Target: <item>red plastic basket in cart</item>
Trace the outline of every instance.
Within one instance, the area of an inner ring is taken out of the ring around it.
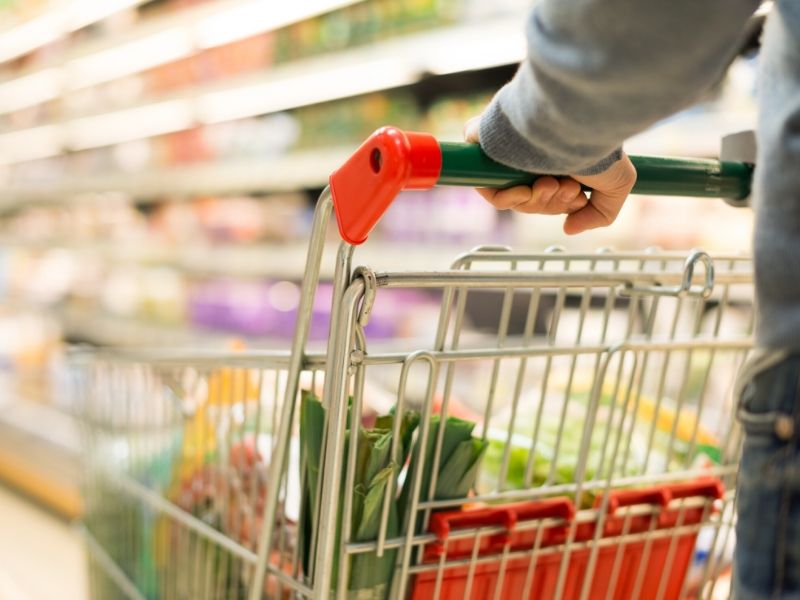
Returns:
[[[482,509],[438,513],[431,516],[430,530],[438,539],[425,547],[423,563],[440,565],[415,576],[412,600],[423,600],[435,597],[443,600],[500,598],[505,599],[555,599],[562,562],[568,560],[563,588],[558,597],[564,600],[583,598],[602,599],[672,600],[680,597],[687,569],[692,558],[699,525],[705,521],[724,491],[720,480],[709,478],[686,483],[678,483],[642,489],[611,491],[605,502],[606,511],[587,511],[592,517],[583,520],[569,498],[556,498]],[[594,509],[603,507],[603,497],[597,497]],[[592,546],[597,555],[592,559]]]

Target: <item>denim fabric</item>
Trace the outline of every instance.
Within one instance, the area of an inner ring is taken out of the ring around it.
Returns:
[[[781,362],[757,374],[743,387],[738,414],[745,436],[737,488],[738,520],[736,528],[737,540],[734,562],[734,593],[737,600],[800,599],[800,355],[792,355]]]

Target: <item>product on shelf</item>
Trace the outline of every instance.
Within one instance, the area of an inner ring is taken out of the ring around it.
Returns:
[[[413,128],[419,121],[419,108],[412,95],[406,91],[398,90],[371,94],[297,109],[290,113],[297,118],[301,134],[297,146],[301,148],[318,147],[339,147],[349,144],[357,144],[377,128],[388,123],[403,128]]]
[[[57,319],[43,311],[32,308],[0,304],[0,400],[0,404],[12,404],[21,400],[39,402],[57,401],[59,394],[63,395],[67,389],[55,378],[61,371],[63,356],[62,329]]]
[[[224,161],[267,160],[288,155],[295,150],[338,148],[356,145],[377,128],[387,123],[410,129],[419,128],[420,114],[413,96],[403,90],[379,93],[301,108],[286,112],[204,126],[160,136],[99,148],[74,152],[61,156],[10,165],[7,176],[9,183],[21,185],[28,183],[45,184],[59,181],[64,176],[76,179],[82,176],[104,175],[110,172],[133,173],[149,169],[164,168],[190,163],[211,164]],[[164,189],[169,190],[168,178]]]
[[[159,66],[144,73],[145,87],[140,94],[159,94],[191,86],[201,85],[210,82],[233,77],[265,68],[273,62],[275,35],[271,32],[251,37],[225,45],[201,51],[193,56]]]
[[[466,249],[471,244],[489,243],[497,239],[504,239],[500,213],[478,195],[473,189],[449,187],[424,191],[404,192],[390,206],[381,222],[376,226],[375,235],[384,240],[413,243],[446,244],[460,245]]]
[[[490,101],[496,90],[488,90],[456,95],[444,95],[433,102],[426,113],[424,120],[424,128],[442,140],[463,141],[463,132],[466,121],[481,114]]]
[[[190,322],[198,327],[233,332],[248,336],[291,339],[295,326],[300,294],[299,284],[288,281],[246,281],[227,279],[215,279],[196,283],[191,289],[188,309]],[[424,294],[406,290],[381,290],[381,303],[376,304],[364,331],[374,339],[390,339],[419,334],[418,318],[426,319],[420,322],[426,326],[427,309],[435,309],[436,301]],[[311,316],[309,338],[316,341],[325,340],[329,332],[331,300],[333,289],[331,284],[322,283],[318,288]]]
[[[302,125],[293,113],[278,113],[261,117],[228,122],[207,126],[198,131],[200,136],[196,143],[203,146],[212,157],[219,160],[251,159],[276,157],[286,154],[297,146],[301,133]],[[166,136],[167,140],[175,136]],[[172,164],[168,159],[165,164]]]
[[[465,0],[365,0],[276,30],[260,33],[216,47],[196,50],[193,54],[133,75],[79,90],[70,90],[64,103],[52,102],[52,109],[46,112],[23,109],[16,123],[20,126],[32,126],[45,119],[102,112],[187,89],[258,72],[274,66],[326,53],[335,52],[418,31],[448,24],[463,18],[475,18],[475,12]],[[98,37],[111,39],[118,33],[131,29],[136,23],[149,21],[161,14],[185,10],[184,2],[145,3],[134,9],[118,12],[103,20],[45,47],[36,50],[25,58],[28,64],[46,64],[49,58],[59,58],[56,49],[63,54],[67,49]],[[480,18],[503,11],[499,8],[487,10]]]
[[[457,18],[460,0],[368,0],[281,29],[275,32],[276,39],[275,62],[280,63],[375,42],[383,39],[450,22]]]

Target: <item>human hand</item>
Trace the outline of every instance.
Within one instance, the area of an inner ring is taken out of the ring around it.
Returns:
[[[538,178],[532,186],[517,186],[502,190],[486,188],[477,188],[478,193],[499,210],[511,210],[531,214],[568,214],[563,226],[564,232],[571,235],[596,228],[610,225],[616,218],[636,181],[636,170],[627,155],[623,153],[620,159],[614,163],[604,172],[592,175],[573,175],[564,177],[544,176]],[[467,142],[479,143],[479,116],[467,122],[465,129],[465,138]],[[581,189],[581,183],[592,189],[589,199]]]

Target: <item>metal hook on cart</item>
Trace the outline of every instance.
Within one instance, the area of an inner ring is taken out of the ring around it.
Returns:
[[[684,263],[684,268],[680,283],[675,286],[666,286],[659,284],[644,286],[637,286],[627,282],[619,292],[620,295],[648,294],[681,297],[688,296],[706,299],[711,295],[714,287],[714,266],[712,258],[704,250],[693,250]],[[698,263],[703,264],[705,275],[703,283],[697,286],[692,285],[694,277],[695,268]]]
[[[358,325],[363,328],[368,324],[369,319],[374,303],[377,291],[377,278],[374,271],[368,267],[358,267],[354,273],[354,279],[359,277],[363,279],[365,286],[364,296],[360,307],[357,319]]]
[[[467,254],[481,253],[490,252],[496,252],[500,253],[505,252],[512,252],[513,249],[507,245],[477,245],[470,249]]]

